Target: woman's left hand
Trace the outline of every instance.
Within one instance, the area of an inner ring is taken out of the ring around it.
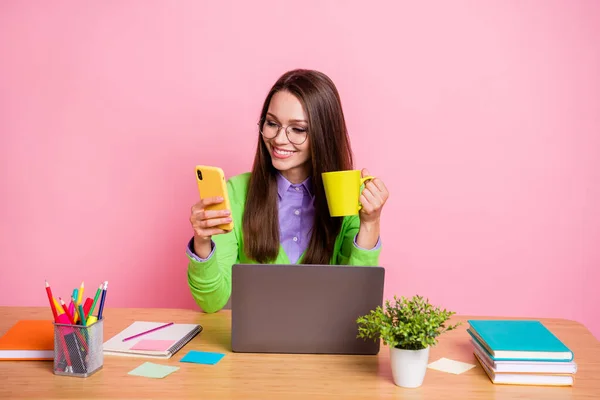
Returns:
[[[362,206],[359,214],[361,223],[370,223],[379,222],[381,211],[389,196],[389,193],[383,181],[378,178],[365,181],[365,186],[360,196],[360,202]],[[362,169],[361,176],[364,177],[370,175],[367,169]]]

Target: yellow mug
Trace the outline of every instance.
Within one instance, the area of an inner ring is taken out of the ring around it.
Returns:
[[[373,175],[361,178],[361,170],[348,170],[346,171],[338,171],[322,173],[322,177],[330,215],[335,217],[342,216],[357,215],[362,207],[359,201],[361,189],[361,187],[367,180],[374,179]]]

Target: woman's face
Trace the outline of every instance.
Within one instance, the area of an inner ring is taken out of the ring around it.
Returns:
[[[308,138],[308,121],[300,101],[293,95],[286,91],[279,91],[272,96],[262,129],[263,139],[271,157],[273,166],[278,170],[292,183],[301,183],[310,175],[310,142]]]

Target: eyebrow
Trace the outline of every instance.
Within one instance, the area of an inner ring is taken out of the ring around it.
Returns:
[[[292,119],[288,121],[291,122],[296,122],[307,123],[307,121],[302,119]],[[279,120],[279,118],[273,114],[269,112],[267,112],[267,115],[272,117],[277,120]]]

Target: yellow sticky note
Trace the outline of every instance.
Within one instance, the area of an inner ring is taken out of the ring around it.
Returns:
[[[446,358],[441,358],[436,361],[429,364],[428,367],[429,368],[440,371],[455,374],[460,374],[465,372],[475,367],[475,365],[458,361],[451,360]]]

